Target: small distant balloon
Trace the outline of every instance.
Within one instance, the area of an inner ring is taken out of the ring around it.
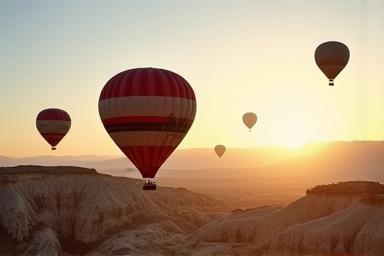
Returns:
[[[315,60],[317,65],[326,76],[329,80],[329,85],[332,86],[334,85],[334,80],[337,76],[344,68],[347,64],[349,60],[350,54],[348,47],[344,44],[340,42],[334,41],[331,41],[320,44],[316,49],[315,52]]]
[[[248,127],[249,131],[251,131],[251,128],[256,124],[257,120],[257,115],[255,113],[249,112],[247,113],[245,113],[242,118],[243,119],[243,123]]]
[[[57,145],[63,138],[68,132],[71,126],[71,119],[69,115],[66,111],[60,109],[54,108],[48,108],[50,109],[45,109],[41,111],[38,115],[36,119],[36,126],[39,132],[46,141],[51,145],[51,150],[55,150]]]
[[[224,145],[218,144],[220,145],[216,145],[214,149],[215,152],[217,156],[221,158],[225,152],[226,151],[226,147]]]

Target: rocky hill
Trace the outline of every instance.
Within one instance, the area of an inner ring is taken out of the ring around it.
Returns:
[[[94,256],[109,255],[211,255],[310,256],[319,255],[384,256],[384,187],[381,183],[356,181],[317,186],[307,190],[305,196],[284,207],[271,207],[267,206],[244,210],[238,209],[228,213],[228,205],[201,194],[197,194],[181,188],[158,187],[158,191],[142,191],[143,180],[139,180],[98,174],[95,170],[75,167],[54,167],[20,166],[8,168],[0,168],[0,241],[1,255],[90,255]]]
[[[200,194],[196,194],[182,188],[158,187],[158,191],[142,191],[143,181],[98,174],[95,170],[75,167],[54,167],[21,166],[0,169],[0,241],[1,255],[59,255],[68,254],[115,255],[119,254],[142,255],[146,253],[150,256],[154,253],[167,254],[167,248],[180,244],[186,236],[204,224],[221,215],[223,209],[223,203]]]
[[[218,255],[222,254],[233,255],[242,255],[246,254],[259,255],[354,255],[377,256],[384,255],[384,206],[383,202],[384,186],[375,182],[345,182],[341,183],[319,186],[308,190],[306,196],[282,208],[265,207],[243,211],[236,211],[230,216],[213,221],[199,229],[191,238],[189,246],[184,247],[183,253],[192,254]]]

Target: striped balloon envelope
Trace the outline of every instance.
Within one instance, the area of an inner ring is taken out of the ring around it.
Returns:
[[[166,70],[154,68],[138,68],[121,72],[110,79],[102,90],[99,101],[99,113],[103,124],[110,137],[139,170],[144,178],[154,178],[158,170],[181,142],[193,123],[196,111],[196,102],[193,89],[185,79],[176,73]]]
[[[48,108],[50,109],[45,109],[41,111],[38,115],[36,119],[36,125],[39,132],[46,141],[51,145],[51,150],[55,150],[57,145],[63,138],[69,130],[71,126],[71,119],[68,113],[63,110],[54,108]]]

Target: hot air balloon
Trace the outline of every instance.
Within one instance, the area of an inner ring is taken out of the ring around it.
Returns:
[[[257,115],[251,112],[247,112],[249,113],[245,113],[242,118],[243,119],[243,123],[248,127],[249,131],[251,131],[251,128],[256,124],[257,120]]]
[[[185,79],[176,73],[167,70],[154,68],[137,68],[124,71],[111,78],[102,89],[99,100],[99,114],[105,129],[116,144],[138,169],[144,178],[148,179],[142,189],[149,190],[156,190],[156,185],[150,179],[154,178],[157,172],[161,166],[181,142],[193,123],[196,111],[196,102],[193,89]]]
[[[60,109],[52,108],[48,108],[50,109],[45,109],[40,112],[37,116],[36,121],[36,125],[39,132],[46,141],[51,145],[51,150],[55,150],[57,145],[63,138],[69,130],[71,126],[71,119],[69,115],[66,111]]]
[[[316,63],[329,80],[329,85],[332,86],[334,85],[334,80],[337,76],[344,68],[347,64],[349,60],[350,54],[348,47],[344,44],[339,42],[334,41],[330,41],[321,44],[316,48],[315,55],[315,59]]]
[[[224,145],[218,144],[220,145],[216,145],[214,148],[214,150],[217,155],[217,156],[221,158],[225,152],[226,151],[226,147]]]

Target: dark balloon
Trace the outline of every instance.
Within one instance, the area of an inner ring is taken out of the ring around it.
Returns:
[[[315,59],[316,63],[329,80],[329,85],[334,85],[333,81],[337,76],[344,68],[347,64],[349,60],[350,54],[348,47],[344,44],[339,42],[334,41],[331,41],[320,44],[316,49],[315,54]]]

